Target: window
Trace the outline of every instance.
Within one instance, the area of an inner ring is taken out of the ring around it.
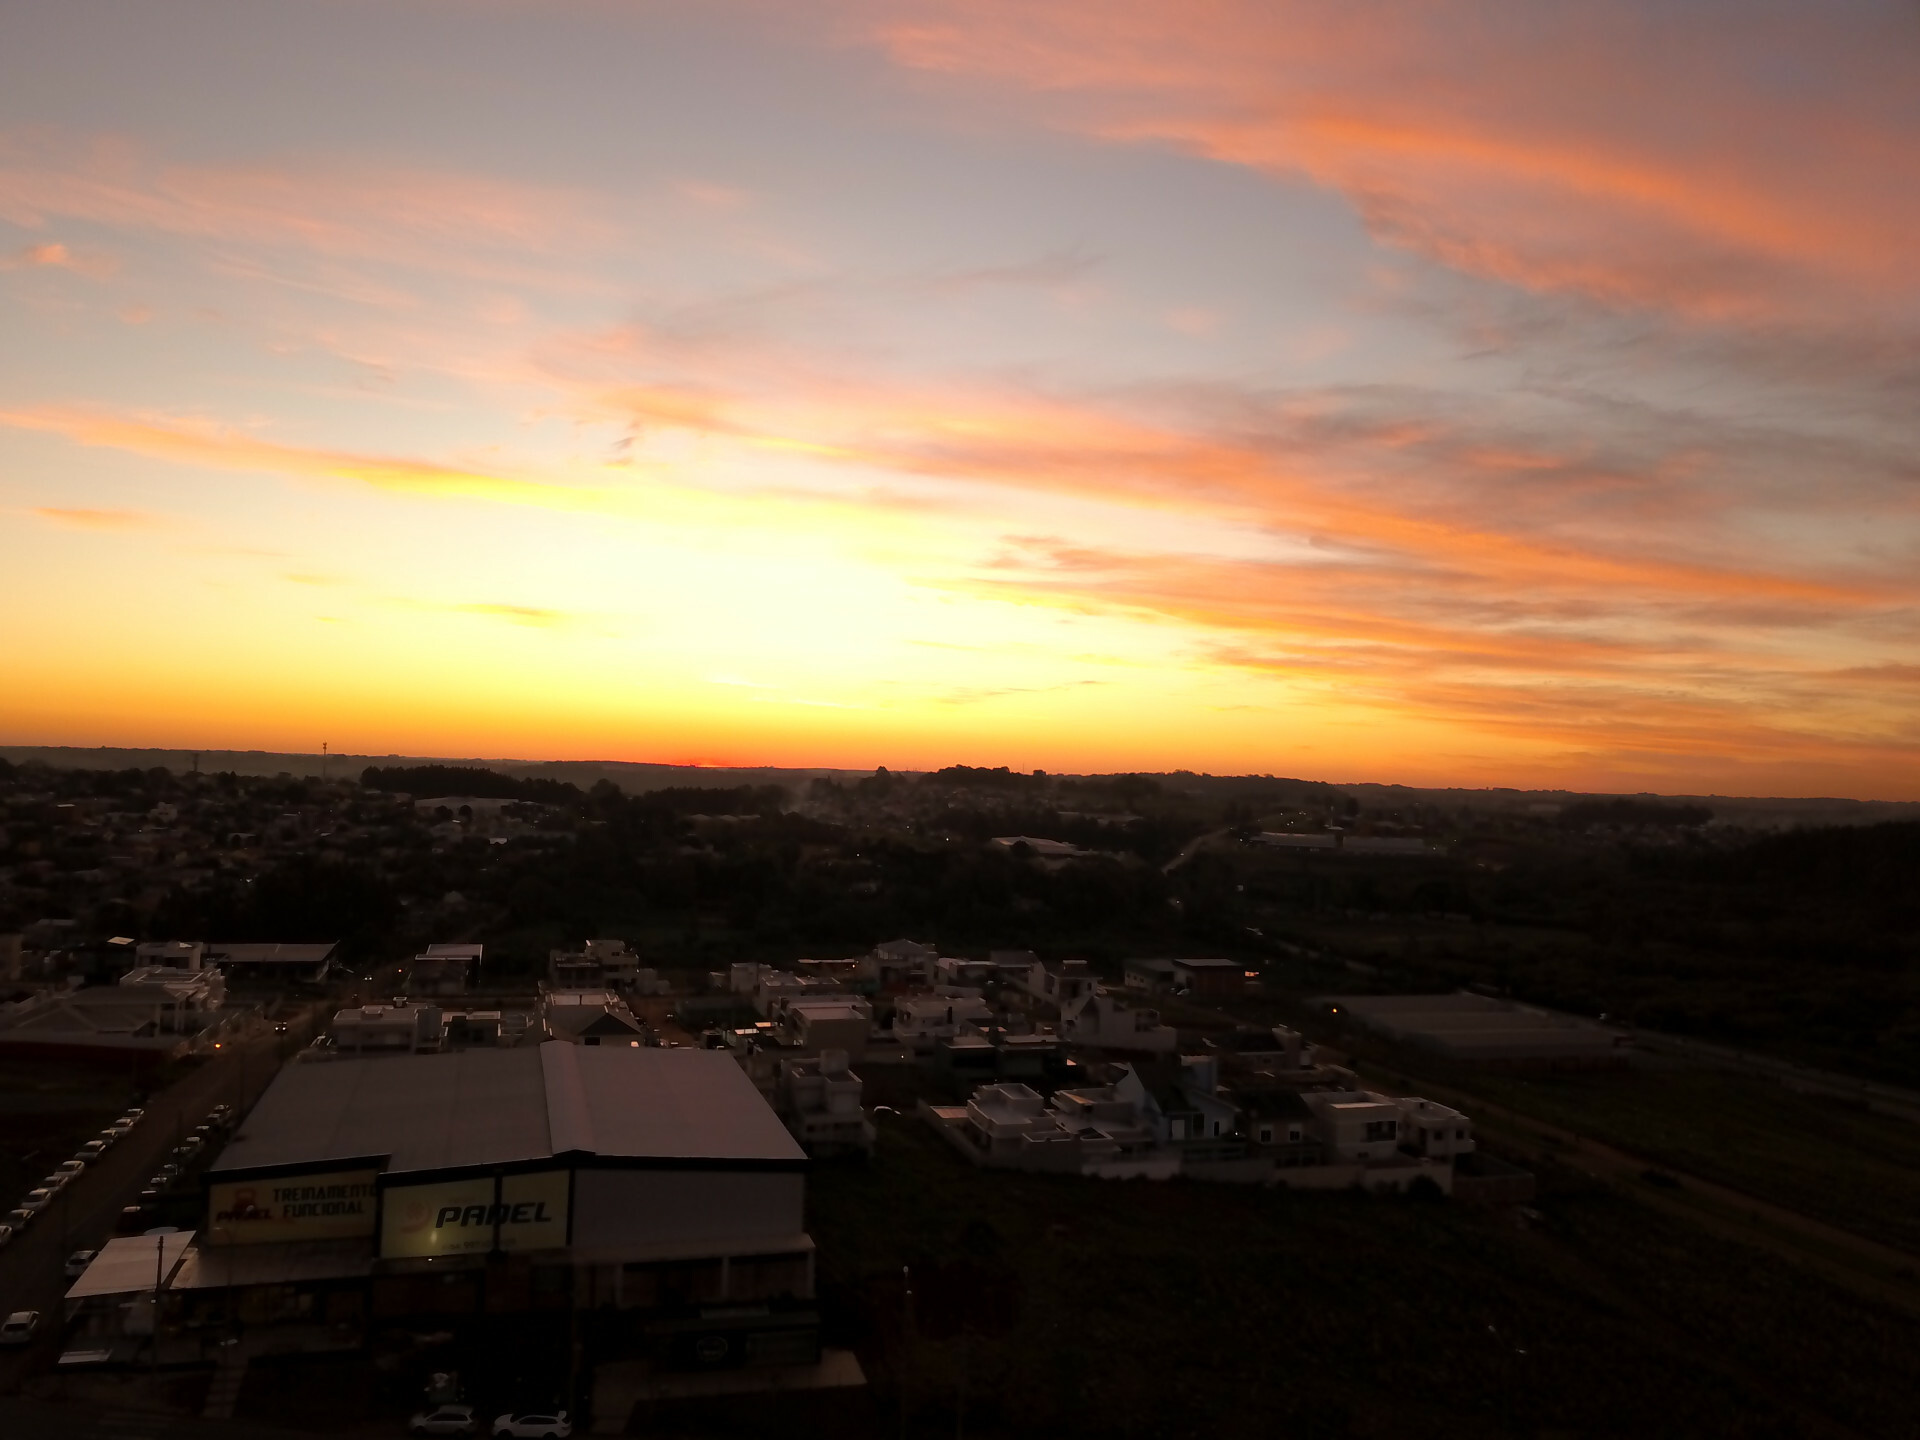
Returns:
[[[1365,1138],[1366,1142],[1386,1141],[1394,1139],[1397,1132],[1397,1122],[1393,1120],[1382,1120],[1365,1122]]]
[[[1258,1136],[1260,1143],[1271,1143],[1273,1138],[1273,1128],[1270,1126],[1264,1126],[1259,1129]]]

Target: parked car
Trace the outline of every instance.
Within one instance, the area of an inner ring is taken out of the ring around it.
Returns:
[[[197,1154],[205,1145],[205,1137],[198,1133],[188,1134],[175,1150],[174,1154],[189,1158]]]
[[[563,1440],[573,1434],[565,1411],[547,1413],[503,1414],[495,1419],[491,1433],[496,1437],[531,1437],[535,1440]]]
[[[116,1232],[122,1236],[136,1234],[145,1227],[148,1210],[147,1204],[131,1204],[122,1208],[116,1227]]]
[[[70,1159],[60,1163],[55,1169],[55,1173],[65,1174],[69,1179],[78,1175],[86,1169],[86,1162],[78,1159]]]
[[[409,1422],[409,1434],[416,1436],[442,1435],[469,1436],[476,1435],[478,1428],[472,1405],[442,1405],[432,1410],[416,1413]]]
[[[110,1125],[99,1132],[96,1138],[104,1148],[109,1148],[120,1137]]]
[[[279,1021],[274,1024],[274,1033],[277,1035],[285,1035],[289,1033],[289,1027],[287,1022],[283,1021]]]
[[[86,1161],[92,1161],[97,1159],[105,1152],[108,1147],[106,1143],[97,1139],[88,1142],[81,1146],[75,1153],[74,1158]]]
[[[22,1200],[19,1207],[35,1215],[51,1202],[54,1192],[44,1186],[31,1190]]]
[[[11,1313],[0,1325],[0,1346],[25,1346],[33,1341],[41,1322],[41,1312],[24,1310]]]
[[[55,1171],[44,1177],[40,1186],[56,1194],[63,1190],[72,1177],[70,1173]]]
[[[116,1122],[108,1128],[108,1132],[116,1139],[123,1138],[133,1130],[133,1122],[123,1119]]]
[[[65,1262],[64,1271],[66,1278],[75,1279],[80,1277],[96,1257],[98,1252],[92,1249],[82,1249],[74,1251]]]
[[[10,1242],[14,1235],[14,1227],[8,1224],[0,1223],[0,1248],[4,1248]]]
[[[121,1117],[123,1121],[128,1121],[136,1124],[144,1117],[145,1111],[140,1107],[130,1107]]]
[[[37,1212],[21,1206],[14,1209],[7,1214],[6,1221],[16,1233],[26,1228],[33,1220]]]

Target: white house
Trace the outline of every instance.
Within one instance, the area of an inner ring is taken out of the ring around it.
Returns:
[[[940,1040],[951,1039],[992,1022],[994,1017],[993,1007],[976,990],[964,987],[943,987],[935,993],[902,997],[895,1002],[893,1029],[896,1040],[917,1049],[930,1049]]]
[[[1132,1009],[1107,994],[1089,991],[1069,1008],[1063,1006],[1059,1032],[1062,1038],[1072,1044],[1092,1048],[1162,1054],[1172,1053],[1178,1049],[1179,1039],[1176,1029],[1162,1023],[1158,1012],[1150,1009]]]

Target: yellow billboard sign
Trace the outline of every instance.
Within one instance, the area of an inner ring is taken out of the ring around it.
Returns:
[[[563,1170],[502,1176],[500,1188],[499,1245],[505,1251],[563,1248],[568,1242],[567,1222],[571,1172]]]
[[[268,1243],[365,1237],[374,1235],[377,1170],[365,1169],[291,1177],[214,1183],[209,1189],[208,1240],[216,1244]]]
[[[419,1185],[390,1187],[384,1194],[380,1252],[383,1258],[410,1258],[564,1247],[567,1239],[567,1205],[571,1173],[559,1171],[484,1177]]]

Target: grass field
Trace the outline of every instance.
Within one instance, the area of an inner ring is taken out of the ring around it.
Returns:
[[[961,1341],[939,1337],[977,1290],[1011,1301],[964,1350],[968,1435],[1140,1436],[1681,1434],[1727,1436],[1916,1435],[1911,1397],[1920,1378],[1920,1324],[1696,1231],[1591,1182],[1548,1173],[1533,1225],[1446,1203],[1342,1194],[1300,1195],[1224,1186],[1100,1182],[974,1170],[917,1120],[887,1118],[872,1162],[818,1168],[809,1189],[829,1326],[867,1365],[885,1434],[896,1433],[903,1397],[909,1434],[952,1434],[961,1385]],[[902,1303],[902,1266],[918,1277],[912,1312]],[[961,1256],[974,1289],[943,1279]]]
[[[1479,1074],[1453,1082],[1492,1102],[1895,1246],[1920,1254],[1920,1127],[1833,1098],[1801,1095],[1759,1076],[1677,1069],[1531,1078]]]

